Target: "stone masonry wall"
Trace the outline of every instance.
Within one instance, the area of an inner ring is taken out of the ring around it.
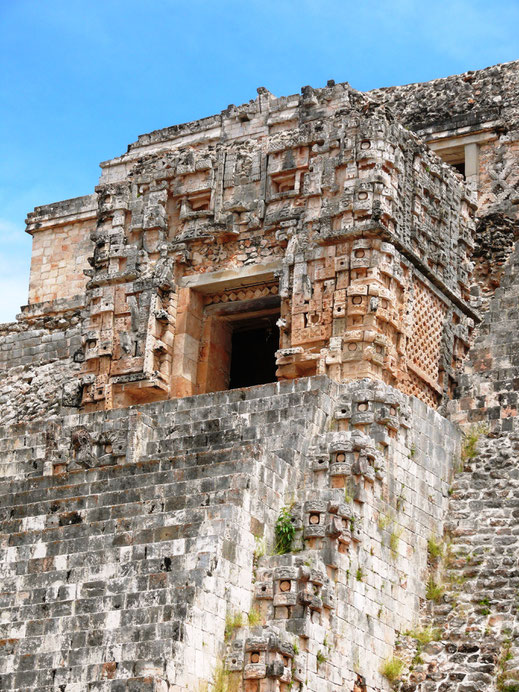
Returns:
[[[95,230],[95,220],[97,208],[96,194],[35,208],[27,217],[27,231],[33,238],[29,292],[29,304],[39,303],[67,299],[84,294],[86,283],[86,278],[83,272],[89,267],[88,260],[92,252],[91,231]]]
[[[466,361],[456,398],[448,404],[452,420],[462,424],[469,423],[476,424],[480,422],[485,423],[494,432],[515,430],[517,423],[518,356],[517,329],[519,325],[518,301],[519,297],[519,248],[517,244],[505,268],[503,279],[491,302]]]
[[[420,83],[389,87],[368,92],[369,96],[377,101],[386,103],[402,123],[423,135],[434,130],[455,130],[474,125],[500,120],[505,127],[516,124],[519,105],[518,89],[519,81],[519,61],[514,61],[479,70]]]
[[[517,536],[519,470],[517,464],[519,441],[517,433],[502,433],[495,437],[488,437],[482,432],[460,472],[454,480],[443,540],[439,540],[443,554],[443,565],[438,565],[439,556],[432,560],[431,567],[441,588],[436,599],[429,601],[420,626],[409,636],[400,637],[398,652],[407,665],[403,681],[395,686],[403,692],[430,692],[456,690],[460,692],[499,691],[515,692],[519,687],[519,645],[518,602],[519,574],[517,555]],[[425,633],[433,640],[420,645],[416,641]]]
[[[119,690],[193,690],[214,679],[224,661],[227,673],[246,690],[287,690],[290,680],[313,691],[351,689],[358,673],[365,677],[371,690],[388,689],[378,670],[383,659],[391,654],[396,630],[414,625],[424,593],[425,544],[430,534],[441,532],[451,464],[457,445],[454,429],[432,409],[391,389],[365,381],[342,386],[317,377],[297,381],[169,401],[131,409],[60,417],[44,430],[38,423],[3,427],[0,436],[5,478],[1,486],[2,538],[2,689]],[[272,547],[274,523],[282,506],[287,506],[298,528],[294,552],[281,556],[258,556],[258,540]],[[229,628],[230,619],[257,609],[260,620]],[[279,584],[289,579],[295,600],[277,597]],[[258,650],[264,664],[249,666],[250,653]]]
[[[62,405],[77,406],[77,375],[80,369],[79,359],[73,356],[81,350],[81,305],[68,300],[56,314],[54,305],[46,310],[41,306],[25,307],[24,318],[18,322],[0,325],[0,370],[2,374],[0,382],[0,422],[4,425],[30,420],[47,418],[58,413]]]
[[[207,372],[215,369],[207,354],[218,349],[217,327],[211,327],[215,306],[229,303],[234,315],[277,308],[280,332],[276,375],[280,380],[321,373],[341,382],[366,376],[387,382],[435,407],[452,393],[456,368],[464,354],[476,316],[468,305],[470,260],[475,198],[458,175],[382,108],[346,85],[330,85],[323,89],[304,88],[302,95],[277,99],[261,89],[255,102],[228,109],[217,117],[140,138],[122,158],[103,163],[103,175],[98,188],[98,216],[87,288],[82,406],[87,410],[111,409],[151,400],[208,392]],[[223,372],[218,388],[225,389],[229,383]]]

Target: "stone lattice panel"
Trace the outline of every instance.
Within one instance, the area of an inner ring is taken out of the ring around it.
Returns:
[[[438,297],[419,280],[415,280],[413,284],[413,300],[412,304],[413,318],[413,325],[407,345],[407,355],[408,363],[416,367],[430,378],[433,382],[437,382],[439,373],[439,366],[441,358],[441,347],[447,308],[444,302]]]

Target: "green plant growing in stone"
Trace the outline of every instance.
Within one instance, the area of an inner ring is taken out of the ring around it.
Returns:
[[[482,436],[488,434],[489,431],[487,426],[483,424],[472,425],[466,434],[462,448],[461,455],[461,465],[463,470],[465,462],[470,461],[476,457],[477,453],[477,443]]]
[[[513,658],[511,638],[507,637],[502,641],[501,648],[501,652],[497,663],[498,673],[496,683],[497,690],[501,692],[519,692],[519,684],[516,680],[510,679],[511,673],[506,671],[507,662]]]
[[[382,531],[388,526],[391,521],[391,517],[387,514],[383,513],[380,513],[377,522],[377,526],[380,531]]]
[[[404,670],[405,665],[403,661],[397,657],[392,657],[392,658],[385,660],[380,669],[381,675],[385,677],[389,682],[394,682],[400,679]]]
[[[363,581],[363,571],[361,567],[358,567],[356,573],[356,580],[359,581]]]
[[[292,520],[293,518],[289,507],[285,506],[281,510],[275,525],[275,554],[285,554],[290,552],[295,533],[295,527]]]
[[[320,650],[317,653],[316,658],[318,668],[321,664],[322,664],[326,662],[328,660],[324,653]]]
[[[490,614],[490,602],[489,598],[485,597],[485,598],[481,599],[478,603],[481,607],[479,611],[480,615],[481,615],[485,616]]]
[[[240,684],[239,675],[231,674],[225,667],[223,663],[219,663],[216,667],[213,676],[211,691],[214,692],[238,692]]]
[[[236,629],[242,627],[244,618],[242,613],[238,611],[233,613],[228,611],[226,615],[225,624],[224,637],[225,641],[229,641],[232,637]]]
[[[443,543],[437,539],[435,535],[433,535],[428,539],[427,546],[428,555],[430,563],[433,563],[442,558],[444,550]]]
[[[435,628],[428,626],[422,629],[416,629],[404,632],[404,635],[410,637],[414,639],[422,645],[425,645],[433,641],[439,641],[441,637],[441,631],[439,628]]]
[[[390,536],[389,544],[391,552],[393,557],[398,557],[400,538],[402,533],[402,529],[398,528],[393,530]]]
[[[444,594],[445,590],[443,586],[435,581],[432,575],[428,580],[426,587],[426,598],[435,602],[438,603],[440,602]]]
[[[260,611],[256,608],[252,608],[249,612],[247,618],[248,616],[248,623],[250,627],[252,627],[256,626],[262,622],[262,619]]]
[[[418,652],[413,656],[412,661],[413,666],[418,665],[420,665],[424,663],[424,660],[420,652],[416,651]]]

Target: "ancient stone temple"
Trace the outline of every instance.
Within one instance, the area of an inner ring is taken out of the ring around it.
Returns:
[[[335,692],[519,690],[519,429],[516,422],[519,373],[519,202],[519,66],[517,62],[424,83],[360,93],[345,83],[303,88],[300,94],[279,98],[259,87],[256,99],[206,119],[142,135],[123,155],[104,162],[95,194],[36,208],[26,220],[33,242],[29,299],[15,323],[0,325],[0,637],[0,689],[51,691]]]

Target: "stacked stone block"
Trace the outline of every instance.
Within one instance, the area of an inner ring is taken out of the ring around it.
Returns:
[[[417,644],[413,636],[401,636],[397,652],[406,662],[408,667],[403,680],[395,688],[408,692],[415,691],[458,690],[462,692],[476,692],[480,690],[514,691],[519,684],[519,632],[517,619],[519,574],[517,567],[517,493],[518,473],[516,460],[519,447],[517,433],[504,433],[496,437],[487,437],[483,432],[478,442],[478,449],[454,480],[445,531],[442,577],[444,592],[436,603],[430,600],[421,627],[436,628],[434,640],[423,646],[417,656]],[[420,628],[415,628],[414,635],[420,637]]]
[[[373,689],[385,689],[377,667],[390,652],[396,630],[411,622],[423,592],[423,581],[413,575],[424,569],[423,552],[412,547],[441,527],[452,450],[446,449],[440,429],[454,442],[453,430],[432,410],[380,385],[338,386],[321,377],[274,385],[154,403],[130,411],[97,412],[58,419],[46,435],[36,423],[2,429],[3,446],[11,450],[12,476],[2,484],[3,626],[9,650],[2,663],[2,687],[7,690],[28,689],[106,690],[119,688],[189,690],[211,679],[220,662],[228,661],[228,671],[242,674],[244,689],[252,690],[263,680],[271,682],[257,689],[280,689],[298,679],[312,690],[338,690],[362,671]],[[254,574],[256,534],[272,544],[276,516],[293,495],[298,535],[295,554],[259,558]],[[237,628],[226,654],[224,630],[229,613],[248,612],[258,606],[264,623],[253,627],[247,636]],[[389,512],[402,531],[400,547],[388,564],[389,547],[376,518]],[[331,467],[342,464],[350,470],[341,476],[334,475]],[[346,501],[347,478],[358,487]],[[356,413],[360,396],[371,411]],[[331,464],[324,473],[318,461],[324,456]],[[408,426],[415,423],[413,454]],[[376,447],[388,444],[386,453]]]
[[[81,301],[67,301],[56,310],[56,306],[43,305],[26,306],[18,323],[0,325],[0,368],[2,372],[0,383],[0,420],[3,425],[58,415],[63,405],[75,406],[79,404],[78,376],[80,369],[82,343],[81,332]]]

